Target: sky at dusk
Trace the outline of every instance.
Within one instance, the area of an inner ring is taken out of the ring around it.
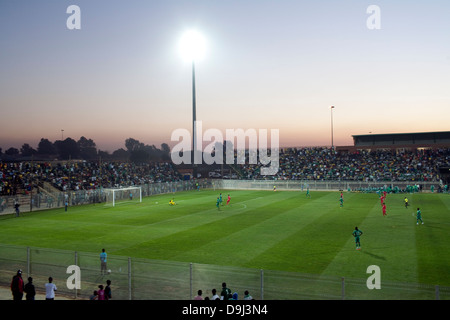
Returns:
[[[353,145],[352,134],[450,131],[450,1],[334,0],[206,0],[192,1],[170,0],[131,0],[127,1],[83,0],[0,0],[0,146],[4,151],[10,147],[20,148],[25,142],[35,148],[42,137],[53,141],[69,137],[77,140],[82,136],[94,140],[99,149],[111,152],[124,146],[124,140],[131,137],[149,145],[176,144],[170,141],[172,132],[179,128],[192,129],[192,99],[191,64],[182,59],[179,50],[179,41],[184,31],[195,28],[206,38],[206,56],[196,63],[197,120],[202,120],[204,129],[213,128],[223,131],[227,129],[279,129],[280,146],[331,146],[331,105],[333,109],[334,146]],[[68,30],[66,23],[71,14],[65,12],[71,4],[81,8],[80,29]],[[379,29],[370,29],[366,22],[374,16],[366,11],[371,4],[379,7]]]

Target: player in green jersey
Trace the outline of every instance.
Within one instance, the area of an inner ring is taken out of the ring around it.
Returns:
[[[416,223],[418,226],[420,220],[421,224],[424,224],[422,218],[420,208],[417,208],[416,217]]]
[[[354,237],[355,238],[356,250],[360,250],[361,248],[360,241],[360,237],[363,233],[362,231],[357,228],[359,227],[355,227],[355,229],[352,233],[352,234]]]
[[[218,197],[216,202],[216,206],[220,212],[220,198]]]

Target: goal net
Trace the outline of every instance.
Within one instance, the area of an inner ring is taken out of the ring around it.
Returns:
[[[115,206],[119,203],[129,203],[134,202],[138,203],[142,202],[142,191],[141,187],[126,187],[128,188],[112,189],[105,189],[104,191],[106,195],[106,204],[109,205]]]

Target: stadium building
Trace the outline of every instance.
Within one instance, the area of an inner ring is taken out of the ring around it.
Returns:
[[[352,135],[354,143],[354,146],[344,146],[336,147],[336,150],[340,152],[356,152],[360,150],[370,151],[389,151],[389,150],[397,152],[418,150],[441,149],[446,149],[450,148],[450,131],[445,131],[441,132],[404,133],[373,134],[359,135]],[[442,180],[447,183],[450,182],[450,167],[445,166],[438,169]]]
[[[354,146],[342,146],[336,147],[336,151],[347,152],[353,152],[359,150],[373,151],[382,150],[402,151],[406,150],[431,149],[450,148],[450,131],[443,132],[434,132],[412,133],[399,133],[377,134],[356,135],[352,135],[354,143]]]

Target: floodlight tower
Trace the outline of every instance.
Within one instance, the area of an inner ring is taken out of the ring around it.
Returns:
[[[195,62],[198,61],[204,57],[205,49],[205,41],[202,35],[198,31],[194,30],[190,30],[185,32],[181,39],[181,46],[180,44],[181,53],[184,59],[185,60],[192,63],[192,142],[191,161],[193,168],[193,174],[194,178],[197,178],[196,168],[195,161],[195,152],[197,152],[196,129],[196,98],[195,75]]]

